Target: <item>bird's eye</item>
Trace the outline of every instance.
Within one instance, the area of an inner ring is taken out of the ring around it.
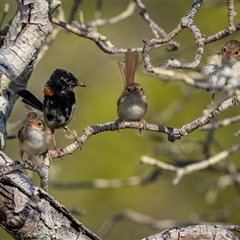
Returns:
[[[42,126],[42,122],[40,121],[36,124],[40,127]]]
[[[131,91],[131,89],[129,88],[127,88],[127,92],[130,93]]]
[[[226,48],[224,46],[223,48],[223,52],[226,52]]]
[[[144,89],[140,88],[140,92],[144,91],[142,90]]]

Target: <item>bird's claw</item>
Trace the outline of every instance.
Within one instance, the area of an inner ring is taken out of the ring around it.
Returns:
[[[141,134],[142,129],[143,130],[146,130],[146,124],[147,124],[145,120],[143,119],[140,120],[138,125],[140,134]],[[143,126],[144,127],[140,128],[141,124]]]
[[[117,119],[115,122],[116,127],[117,126],[118,133],[119,131],[120,126],[126,121],[120,120],[122,119]]]
[[[63,156],[64,152],[63,148],[55,147],[56,152],[57,150],[58,156],[59,158],[63,159]]]
[[[82,142],[80,137],[76,136],[75,139],[76,142],[80,150],[82,149],[83,142]]]

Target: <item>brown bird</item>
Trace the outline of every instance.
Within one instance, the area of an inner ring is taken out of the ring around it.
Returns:
[[[27,112],[27,124],[21,128],[18,132],[18,136],[19,142],[20,151],[19,153],[22,160],[23,158],[24,152],[28,153],[30,155],[42,155],[46,153],[52,139],[52,132],[45,122],[38,117],[37,113],[33,112],[29,112],[28,114]]]
[[[240,71],[240,42],[236,40],[231,40],[227,42],[226,42],[222,49],[218,51],[213,55],[208,58],[206,66],[203,69],[203,74],[206,78],[210,86],[215,87],[224,87],[228,82],[227,83],[228,78],[222,74],[223,70],[227,67],[235,71]],[[209,90],[213,93],[212,98],[212,105],[214,99],[214,102],[219,103],[226,100],[229,96],[228,94],[213,89],[214,90]],[[236,96],[234,98],[236,102],[237,101]]]
[[[135,74],[138,62],[139,57],[137,51],[131,51],[131,49],[128,49],[125,55],[125,62],[120,62],[119,65],[122,83],[124,90],[121,95],[117,102],[117,111],[119,119],[123,121],[142,121],[139,123],[143,123],[145,128],[146,121],[141,119],[146,114],[148,105],[148,100],[141,85],[138,83],[134,82]]]

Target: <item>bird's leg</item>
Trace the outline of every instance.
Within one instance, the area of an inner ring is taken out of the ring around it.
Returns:
[[[62,128],[74,136],[75,140],[75,142],[76,140],[81,151],[83,143],[82,142],[77,134],[70,130],[69,130],[66,126]]]
[[[140,129],[139,130],[140,134],[141,132],[141,131],[146,129],[146,124],[147,124],[145,120],[144,119],[140,119],[138,126],[139,128],[142,124],[144,126]]]
[[[214,98],[215,94],[212,94],[211,105],[214,105]]]
[[[43,156],[44,159],[47,155],[50,161],[51,159],[52,161],[52,156],[48,148],[47,150],[40,155],[39,154],[39,158],[41,156]]]
[[[55,135],[53,131],[52,136],[54,147],[54,148],[58,153],[59,157],[63,158],[62,157],[62,154],[63,150],[62,149],[57,147],[56,142]]]
[[[23,159],[24,151],[20,150],[19,153],[21,159],[23,162]]]
[[[144,119],[140,119],[139,122],[138,126],[139,128],[142,124],[144,126],[140,129],[139,130],[140,134],[141,132],[141,130],[146,129],[146,121]],[[126,121],[119,119],[118,118],[115,122],[115,123],[117,126],[119,132],[119,128],[121,125],[122,124]]]
[[[121,125],[122,124],[126,121],[120,119],[119,117],[115,122],[116,126],[117,124],[117,129],[119,133],[119,128]]]
[[[237,94],[235,93],[232,98],[233,103],[237,105],[238,107],[238,103],[239,103]]]

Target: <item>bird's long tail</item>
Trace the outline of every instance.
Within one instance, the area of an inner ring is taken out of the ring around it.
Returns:
[[[20,90],[19,92],[18,90],[18,95],[22,97],[22,102],[28,105],[41,111],[43,111],[43,105],[41,101],[37,98],[30,92],[27,90]]]

